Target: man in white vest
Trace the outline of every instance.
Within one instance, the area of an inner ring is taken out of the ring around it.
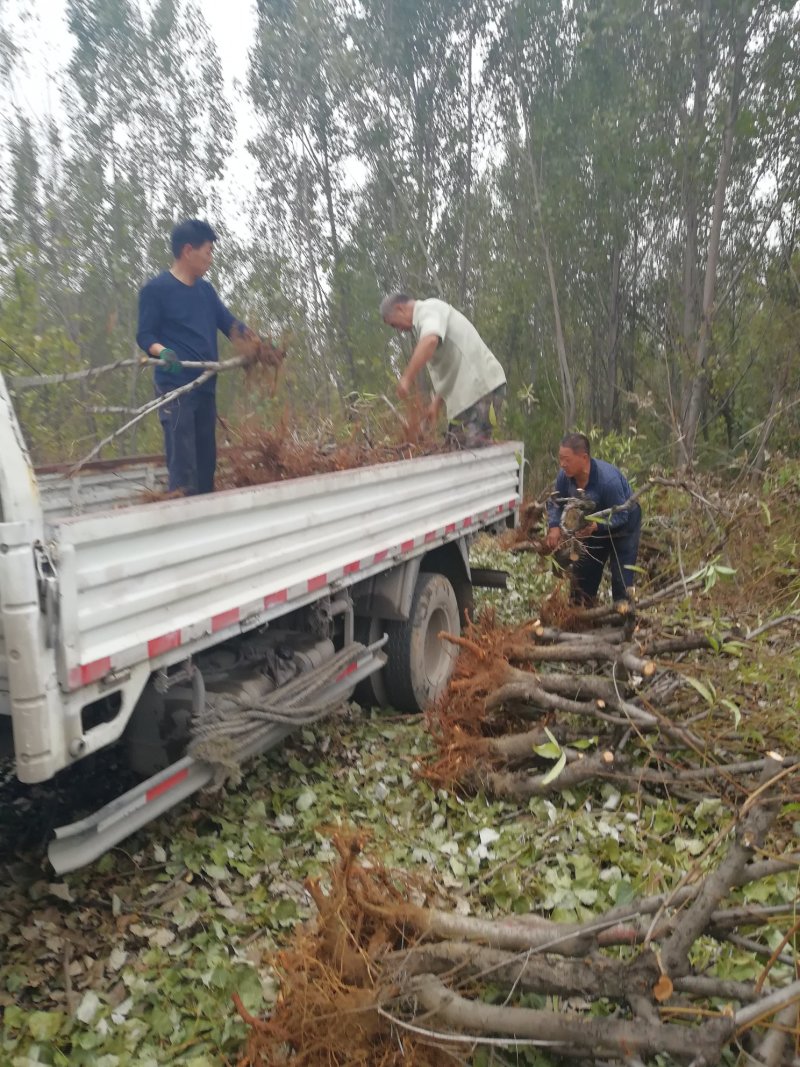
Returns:
[[[427,366],[434,393],[427,416],[434,423],[442,406],[446,406],[449,437],[461,447],[474,448],[490,443],[506,391],[506,378],[502,366],[484,342],[473,325],[455,308],[440,299],[417,300],[405,293],[399,292],[386,296],[379,307],[385,324],[402,331],[415,331],[416,344],[408,365],[398,382],[397,391],[402,400],[410,395],[417,375]]]

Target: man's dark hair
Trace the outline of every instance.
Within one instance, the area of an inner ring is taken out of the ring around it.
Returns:
[[[207,221],[196,219],[189,219],[181,222],[174,227],[171,234],[171,247],[174,258],[178,260],[184,247],[188,244],[197,249],[207,242],[215,242],[218,237]]]
[[[590,442],[588,438],[585,434],[577,432],[566,433],[560,442],[560,446],[567,448],[578,454],[584,454],[591,456]]]

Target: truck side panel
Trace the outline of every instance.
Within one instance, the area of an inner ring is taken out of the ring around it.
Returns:
[[[519,502],[518,445],[499,445],[471,453],[451,454],[166,502],[60,521],[54,526],[60,593],[62,686],[73,690],[143,661],[179,660],[185,647],[227,631],[236,633],[423,552],[511,515]]]

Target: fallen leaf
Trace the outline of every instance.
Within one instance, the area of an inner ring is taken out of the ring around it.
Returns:
[[[224,908],[230,908],[233,906],[230,898],[224,890],[219,886],[215,886],[214,891],[214,896],[218,903]]]
[[[122,967],[127,957],[127,952],[117,945],[110,954],[106,966],[109,971],[117,971]]]
[[[156,928],[143,925],[139,923],[132,923],[130,926],[131,933],[138,937],[145,938],[151,938],[156,932]]]
[[[58,1034],[64,1021],[65,1017],[63,1013],[57,1012],[35,1011],[28,1017],[27,1024],[32,1037],[37,1041],[50,1041]]]
[[[654,986],[652,991],[654,997],[657,1002],[662,1003],[670,998],[673,992],[673,984],[670,978],[666,975],[662,974]]]
[[[79,1006],[75,1014],[77,1019],[84,1024],[89,1025],[93,1022],[101,1006],[100,1000],[96,993],[92,990],[87,990],[84,994]]]
[[[73,903],[75,899],[69,887],[66,883],[51,883],[48,887],[50,894],[68,903]]]

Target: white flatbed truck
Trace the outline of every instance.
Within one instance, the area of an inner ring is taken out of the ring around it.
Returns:
[[[514,442],[184,498],[141,503],[144,489],[159,487],[158,465],[140,460],[100,462],[70,477],[64,470],[33,470],[5,382],[0,375],[0,735],[12,749],[18,779],[39,784],[107,746],[123,744],[132,768],[145,779],[82,821],[58,828],[47,853],[57,873],[82,866],[213,779],[214,766],[186,754],[193,722],[211,693],[253,675],[279,696],[284,677],[320,678],[319,701],[348,700],[357,684],[362,701],[420,711],[444,689],[451,671],[455,651],[436,636],[442,630],[458,633],[473,585],[467,547],[477,533],[515,524],[522,495],[522,445]],[[251,757],[279,742],[293,726],[277,721],[244,754]]]

